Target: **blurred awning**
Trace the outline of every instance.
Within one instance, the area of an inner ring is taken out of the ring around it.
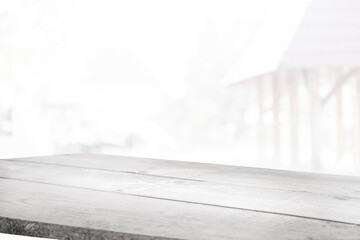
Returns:
[[[279,67],[295,68],[344,67],[349,68],[356,67],[360,67],[360,1],[356,0],[313,0],[310,5],[294,36],[294,37],[281,62]]]
[[[293,36],[297,29],[299,23],[303,17],[309,2],[309,0],[300,0],[294,1],[279,0],[273,1],[273,5],[268,10],[264,17],[261,21],[253,38],[247,49],[243,54],[239,56],[236,63],[224,80],[226,84],[230,84],[256,76],[275,71],[279,65],[285,52],[289,45]]]

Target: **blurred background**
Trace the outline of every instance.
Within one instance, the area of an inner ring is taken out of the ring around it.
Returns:
[[[167,0],[97,1],[14,0],[0,2],[0,158],[9,158],[69,153],[98,153],[147,157],[189,161],[353,175],[360,175],[360,0],[260,0],[244,1],[211,0],[171,1]]]

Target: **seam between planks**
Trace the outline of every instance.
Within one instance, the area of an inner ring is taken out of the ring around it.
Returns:
[[[115,194],[130,196],[145,198],[161,200],[168,201],[184,203],[191,204],[221,208],[236,210],[254,212],[284,216],[299,218],[310,220],[322,221],[327,222],[343,224],[356,226],[360,227],[360,224],[349,222],[333,220],[322,218],[311,217],[292,214],[281,213],[268,211],[236,207],[226,206],[214,204],[204,203],[182,200],[167,198],[149,196],[137,194],[132,194],[120,192],[114,192],[105,190],[97,189],[82,187],[78,187],[69,185],[49,183],[34,181],[26,180],[15,178],[1,177],[0,175],[0,179],[12,180],[17,181],[27,182],[47,185],[63,187],[77,189],[89,190],[99,192],[104,192],[108,193]]]
[[[27,163],[32,163],[44,165],[51,165],[56,166],[71,167],[81,169],[87,169],[105,171],[117,173],[137,174],[139,175],[155,177],[172,179],[181,180],[185,180],[197,182],[210,182],[205,180],[201,180],[186,178],[176,177],[160,175],[152,174],[142,173],[131,171],[114,170],[99,168],[89,167],[75,166],[66,164],[50,163],[41,162],[33,161],[28,161],[13,159],[0,159],[0,161],[7,161],[11,162],[11,161]],[[218,182],[213,182],[216,183]]]
[[[146,176],[158,178],[162,178],[179,180],[196,182],[209,183],[223,184],[244,187],[255,187],[265,189],[296,192],[303,193],[320,195],[325,196],[329,196],[331,197],[332,195],[321,193],[307,191],[301,190],[290,190],[278,188],[270,187],[266,187],[254,185],[240,184],[227,183],[215,181],[204,180],[188,178],[175,177],[163,175],[151,174],[131,171],[115,170],[114,170],[99,168],[90,167],[76,166],[65,164],[51,163],[32,161],[28,161],[13,159],[0,159],[0,161],[6,161],[10,162],[13,161],[17,162],[30,163],[44,165],[57,166],[73,168],[82,169],[88,169],[108,172],[129,174]],[[360,199],[355,197],[350,197],[346,195],[346,197],[348,197],[352,199]]]

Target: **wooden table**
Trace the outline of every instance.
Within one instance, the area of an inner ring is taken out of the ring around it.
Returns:
[[[39,157],[0,160],[0,232],[63,239],[194,239],[199,240],[226,239],[360,239],[360,178],[274,170],[139,158],[88,154]]]

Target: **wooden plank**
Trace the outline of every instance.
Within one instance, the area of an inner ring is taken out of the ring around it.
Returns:
[[[360,198],[355,197],[350,194],[321,194],[304,191],[284,190],[274,189],[252,186],[245,186],[212,182],[169,178],[100,170],[62,166],[58,166],[34,163],[29,163],[9,161],[0,161],[0,177],[8,179],[16,179],[64,186],[84,188],[94,190],[114,192],[131,195],[148,197],[178,201],[200,203],[204,204],[260,211],[314,218],[360,224]]]
[[[125,156],[121,156],[94,154],[66,154],[64,155],[48,156],[25,158],[12,159],[8,161],[28,162],[52,164],[58,166],[70,166],[119,172],[125,172],[136,173],[144,175],[150,175],[170,177],[174,178],[225,183],[244,186],[256,186],[265,188],[312,192],[322,194],[335,194],[359,197],[360,191],[360,177],[342,176],[323,174],[266,169],[210,164],[176,161]]]
[[[266,213],[233,209],[147,198],[76,188],[34,183],[23,181],[4,179],[0,179],[0,190],[1,194],[0,217],[5,218],[18,219],[38,223],[44,223],[58,226],[58,228],[71,226],[79,228],[119,233],[118,237],[126,239],[138,234],[144,236],[152,236],[186,239],[303,239],[356,239],[360,234],[360,227],[356,225],[337,223]],[[85,236],[85,240],[91,236]],[[150,237],[145,239],[155,239]],[[142,239],[134,237],[133,239]]]

